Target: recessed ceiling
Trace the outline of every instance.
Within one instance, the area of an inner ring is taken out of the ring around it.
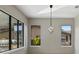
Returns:
[[[24,13],[26,17],[31,18],[49,18],[50,16],[50,9],[49,5],[16,5],[16,6],[20,11]],[[77,16],[78,14],[79,16],[79,8],[75,8],[75,5],[54,5],[52,10],[53,16],[52,14],[52,18],[73,18]]]

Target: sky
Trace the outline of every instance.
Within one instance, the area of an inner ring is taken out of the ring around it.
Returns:
[[[62,26],[62,30],[65,31],[71,31],[71,26]]]

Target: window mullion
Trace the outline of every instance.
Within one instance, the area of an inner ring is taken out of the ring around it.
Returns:
[[[11,50],[11,16],[9,14],[9,50]]]
[[[19,20],[17,20],[17,48],[19,48]]]

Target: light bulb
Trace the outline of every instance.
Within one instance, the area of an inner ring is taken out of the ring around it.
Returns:
[[[48,30],[50,31],[48,32],[53,32],[54,27],[53,26],[49,26]]]

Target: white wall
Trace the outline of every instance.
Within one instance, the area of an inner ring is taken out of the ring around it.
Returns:
[[[73,18],[58,18],[52,19],[52,23],[54,27],[54,29],[52,33],[49,32],[48,29],[50,23],[49,19],[45,18],[47,19],[43,18],[44,19],[40,18],[35,18],[37,19],[30,19],[28,20],[29,24],[29,48],[28,53],[37,54],[41,54],[39,53],[43,54],[47,53],[45,54],[52,53],[58,53],[56,54],[60,53],[58,54],[63,53],[68,53],[66,54],[70,53],[68,54],[73,53],[74,53],[74,29],[73,31],[74,27],[73,29],[74,25],[73,19],[74,20]],[[61,25],[67,25],[65,24],[72,25],[72,46],[70,47],[62,47],[61,44]],[[31,39],[30,35],[31,37],[31,25],[40,25],[41,27],[41,43],[40,47],[31,47],[30,43]]]
[[[75,21],[74,19],[75,23],[75,53],[78,54],[79,54],[79,16],[75,17]]]
[[[24,41],[24,47],[16,49],[10,51],[4,52],[2,53],[17,53],[15,54],[20,53],[27,53],[27,43],[28,35],[27,37],[28,32],[27,28],[28,24],[27,18],[24,16],[25,15],[21,13],[15,6],[7,5],[0,5],[0,10],[2,10],[9,14],[13,16],[24,23],[24,30],[25,28],[24,33],[24,39],[25,43]]]

